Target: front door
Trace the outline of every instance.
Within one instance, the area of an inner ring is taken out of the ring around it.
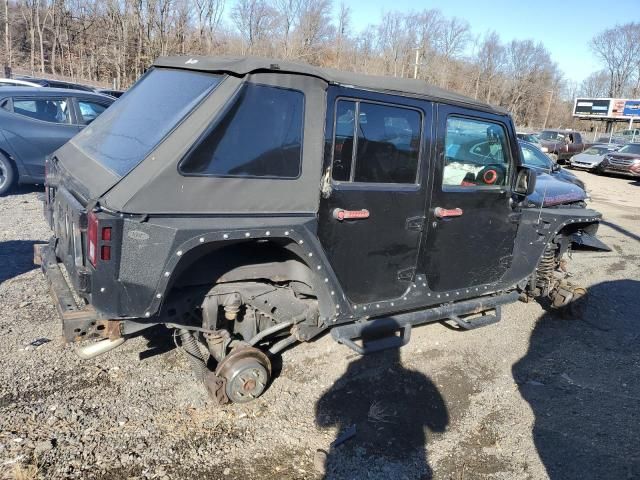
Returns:
[[[430,289],[438,292],[486,285],[499,281],[511,264],[515,239],[520,215],[513,205],[510,186],[515,173],[514,159],[518,157],[517,144],[511,141],[510,123],[505,116],[481,113],[457,107],[438,105],[438,116],[436,157],[433,188],[428,219],[429,227],[421,264],[425,271]]]
[[[357,304],[361,304],[400,297],[404,294],[413,279],[424,221],[427,160],[431,121],[431,103],[403,98],[337,88],[329,92],[328,99],[325,153],[327,158],[319,222],[319,237],[332,266],[349,300]]]

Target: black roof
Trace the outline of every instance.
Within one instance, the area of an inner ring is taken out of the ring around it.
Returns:
[[[501,114],[509,114],[505,110],[453,92],[432,86],[421,80],[382,76],[376,76],[317,67],[305,64],[282,60],[248,56],[241,57],[219,56],[215,57],[201,56],[171,56],[169,57],[160,57],[154,62],[154,66],[176,68],[223,73],[242,76],[252,73],[264,72],[281,73],[289,73],[313,76],[324,80],[328,83],[346,86],[351,86],[369,90],[423,97],[469,106]]]

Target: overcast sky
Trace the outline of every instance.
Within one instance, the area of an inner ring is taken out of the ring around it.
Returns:
[[[427,0],[423,1],[401,0],[344,0],[351,9],[352,26],[357,32],[372,23],[378,23],[383,13],[392,10],[406,12],[434,8],[440,9],[446,17],[459,17],[468,21],[475,36],[494,29],[503,41],[531,39],[542,42],[550,52],[553,60],[558,64],[568,80],[581,81],[592,72],[600,68],[588,45],[590,39],[602,30],[633,21],[640,22],[640,0],[527,0]],[[340,0],[334,0],[334,10],[339,11]]]

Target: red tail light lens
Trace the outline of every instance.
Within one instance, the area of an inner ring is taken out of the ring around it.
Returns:
[[[109,246],[103,245],[101,248],[101,260],[105,261],[109,261],[111,258],[111,247]]]
[[[105,227],[103,228],[102,229],[102,240],[105,241],[111,241],[112,228],[110,227]]]
[[[87,219],[88,219],[87,234],[87,247],[88,256],[89,260],[95,268],[97,260],[98,242],[98,220],[94,213],[95,212],[89,212]]]

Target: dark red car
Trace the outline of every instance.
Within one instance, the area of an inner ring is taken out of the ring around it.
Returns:
[[[598,171],[601,173],[609,172],[630,175],[637,177],[640,177],[640,144],[627,144],[619,149],[618,151],[607,154],[601,163]]]

